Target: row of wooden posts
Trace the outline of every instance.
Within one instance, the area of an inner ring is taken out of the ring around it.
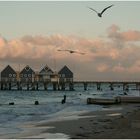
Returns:
[[[17,90],[38,90],[42,89],[39,87],[43,87],[43,90],[48,90],[48,87],[51,86],[52,86],[52,87],[54,91],[57,90],[65,90],[66,86],[65,87],[65,83],[51,82],[47,83],[49,82],[41,82],[43,83],[38,82],[34,82],[24,83],[18,82],[14,83],[8,82],[1,82],[0,85],[0,90],[14,90],[12,89]],[[67,83],[67,85],[71,91],[74,90],[73,85],[73,84],[74,83],[71,82]]]
[[[19,90],[38,90],[42,89],[39,87],[43,87],[43,90],[48,90],[49,86],[52,86],[52,90],[64,90],[69,89],[67,90],[73,91],[76,86],[76,84],[78,84],[82,85],[84,90],[87,90],[89,85],[94,83],[90,82],[92,83],[86,82],[66,82],[68,83],[64,82],[59,83],[57,82],[32,82],[26,83],[18,82],[12,83],[14,82],[0,82],[0,90],[14,90],[12,89]],[[122,83],[123,89],[124,90],[129,90],[129,83]],[[101,86],[102,84],[102,82],[98,82],[93,84],[97,84],[96,85],[97,90],[102,90]],[[110,90],[114,90],[114,85],[113,83],[109,83]],[[140,83],[133,83],[136,85],[136,89],[139,90],[140,90]]]

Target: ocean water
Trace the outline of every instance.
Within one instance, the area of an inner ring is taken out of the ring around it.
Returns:
[[[82,87],[78,87],[73,91],[0,91],[0,138],[28,138],[29,132],[30,134],[30,138],[43,138],[67,138],[67,136],[63,134],[47,134],[40,136],[41,131],[42,131],[47,128],[36,129],[33,125],[42,122],[59,121],[63,120],[78,119],[79,115],[80,114],[91,111],[101,110],[104,107],[100,105],[87,105],[87,98],[92,97],[111,97],[124,94],[122,88],[115,88],[114,91],[110,91],[106,86],[104,86],[102,91],[97,91],[95,87],[89,87],[87,91],[84,91]],[[128,94],[135,96],[139,95],[139,91],[133,90],[129,90]],[[64,95],[66,95],[66,102],[65,104],[61,104],[61,100],[62,100]],[[34,105],[35,100],[39,101],[39,105]],[[9,105],[9,102],[13,102],[16,104],[14,105]],[[38,136],[34,137],[35,133]]]

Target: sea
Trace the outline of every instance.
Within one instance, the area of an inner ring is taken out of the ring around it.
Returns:
[[[43,129],[50,129],[49,127],[47,128],[47,126],[43,128],[35,127],[35,125],[40,123],[41,122],[45,122],[43,123],[50,122],[67,120],[71,120],[80,118],[80,114],[81,114],[92,111],[102,110],[105,107],[102,105],[88,105],[87,102],[87,98],[91,97],[92,98],[96,97],[103,98],[111,98],[115,96],[122,95],[124,91],[122,86],[116,86],[113,91],[111,91],[108,85],[102,85],[102,89],[101,91],[97,91],[96,86],[88,87],[88,88],[85,92],[83,87],[76,87],[74,91],[70,91],[66,89],[65,91],[53,91],[52,89],[48,89],[48,91],[41,90],[39,91],[28,91],[24,90],[20,91],[14,90],[9,91],[7,90],[0,91],[0,139],[7,139],[30,138],[44,138],[49,139],[64,138],[68,138],[69,136],[59,133],[54,134],[48,133],[42,134]],[[128,91],[127,92],[128,95],[135,96],[140,96],[140,91],[136,90],[134,86],[130,86]],[[64,95],[66,95],[66,103],[64,104],[61,103],[62,100]],[[39,105],[34,105],[35,101],[39,101]],[[14,102],[14,105],[9,105],[10,102]],[[119,109],[116,107],[114,107],[114,109]]]

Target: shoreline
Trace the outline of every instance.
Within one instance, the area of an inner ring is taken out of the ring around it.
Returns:
[[[139,139],[140,137],[140,104],[125,104],[117,106],[119,107],[123,106],[123,110],[115,110],[109,109],[113,106],[105,106],[104,110],[91,112],[80,115],[81,116],[86,116],[77,120],[68,120],[52,122],[48,122],[40,124],[35,125],[35,127],[52,127],[54,128],[47,129],[41,132],[42,134],[49,133],[53,134],[60,133],[68,135],[70,139],[118,139],[122,139],[120,138],[127,139]]]

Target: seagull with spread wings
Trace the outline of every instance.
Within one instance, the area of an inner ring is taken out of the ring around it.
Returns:
[[[85,53],[72,50],[60,50],[60,49],[57,51],[66,51],[72,54],[73,53],[77,53],[82,55],[86,54]]]
[[[90,9],[95,12],[96,12],[99,17],[102,17],[102,15],[107,9],[112,7],[113,6],[115,5],[111,5],[103,9],[101,13],[99,13],[94,9],[90,7],[87,7]]]

